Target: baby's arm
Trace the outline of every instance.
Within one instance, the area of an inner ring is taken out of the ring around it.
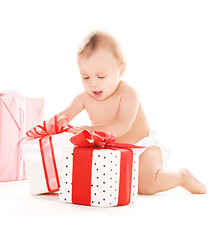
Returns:
[[[69,107],[68,107],[63,111],[57,114],[58,118],[59,117],[62,115],[66,115],[68,116],[68,120],[69,122],[76,116],[84,109],[84,103],[83,99],[84,93],[80,93],[82,94],[77,95],[73,100]],[[66,121],[63,119],[59,121],[59,124],[64,124]]]
[[[136,117],[139,105],[139,100],[137,92],[130,86],[126,86],[122,91],[122,95],[119,106],[118,112],[115,120],[105,124],[102,124],[90,126],[84,126],[79,129],[80,130],[84,129],[85,128],[94,131],[98,130],[105,131],[113,133],[116,137],[119,137],[127,133],[130,129]]]

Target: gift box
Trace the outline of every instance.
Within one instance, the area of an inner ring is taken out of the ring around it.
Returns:
[[[60,177],[60,186],[59,197],[61,201],[77,204],[104,207],[110,207],[129,204],[135,202],[138,192],[138,173],[140,149],[136,145],[115,143],[115,136],[109,133],[98,131],[94,133],[84,130],[70,139],[73,144],[68,145],[63,147],[63,160]]]
[[[44,121],[42,126],[38,125],[26,133],[27,136],[25,140],[22,144],[23,157],[26,165],[26,170],[29,190],[32,195],[58,191],[59,189],[59,176],[58,172],[61,166],[62,154],[62,146],[68,143],[70,139],[73,134],[68,131],[73,127],[66,123],[60,127],[59,122],[62,118],[68,120],[68,116],[61,116],[58,120],[56,115],[47,123]]]
[[[41,123],[43,119],[44,109],[44,99],[38,98],[30,98],[24,97],[15,92],[9,92],[7,93],[0,93],[0,181],[9,181],[26,179],[25,169],[25,165],[22,156],[19,141],[23,138],[26,131],[31,128],[37,124]]]

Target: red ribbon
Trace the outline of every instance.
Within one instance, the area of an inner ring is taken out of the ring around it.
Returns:
[[[137,146],[132,144],[124,143],[119,143],[115,142],[116,138],[114,134],[108,132],[100,131],[96,131],[94,132],[86,130],[82,130],[82,131],[76,134],[70,138],[71,143],[80,147],[95,147],[106,148],[110,147],[117,148],[127,148],[125,149],[134,148],[143,148],[145,147]]]
[[[43,125],[44,126],[38,125],[32,129],[27,132],[26,133],[27,137],[25,137],[29,140],[35,139],[39,138],[39,143],[42,161],[47,188],[49,192],[58,191],[59,189],[59,179],[56,162],[55,160],[54,149],[52,142],[52,135],[58,134],[60,133],[67,132],[74,127],[66,123],[62,125],[59,125],[59,121],[63,119],[67,121],[68,123],[68,116],[64,115],[60,116],[58,120],[56,114],[47,124],[44,120]]]
[[[92,158],[93,152],[95,147],[106,149],[118,150],[121,152],[120,167],[119,191],[118,200],[118,205],[129,204],[131,195],[132,172],[133,160],[133,155],[132,148],[144,148],[133,144],[121,143],[115,143],[116,136],[111,133],[101,131],[97,131],[93,132],[87,130],[83,130],[70,138],[71,143],[79,147],[75,147],[73,151],[73,169],[72,192],[72,202],[78,204],[91,205],[91,191],[90,184],[91,186],[92,163]],[[84,147],[85,149],[81,148]]]
[[[68,122],[68,117],[69,116],[65,115],[60,116],[57,120],[57,115],[55,115],[47,124],[45,120],[43,123],[43,126],[39,125],[38,125],[32,129],[27,132],[26,133],[27,137],[29,140],[34,139],[41,138],[43,137],[61,133],[65,132],[69,132],[70,129],[74,127],[68,124]],[[59,121],[61,120],[66,120],[67,122],[67,123],[63,124],[64,125],[59,125]]]

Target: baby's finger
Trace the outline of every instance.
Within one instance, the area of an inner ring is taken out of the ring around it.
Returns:
[[[73,129],[69,129],[68,131],[69,133],[73,133]]]
[[[73,130],[72,131],[73,133],[77,133],[81,131],[81,128],[79,127],[75,127],[71,129]]]

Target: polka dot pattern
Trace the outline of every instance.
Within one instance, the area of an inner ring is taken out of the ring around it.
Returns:
[[[120,152],[118,151],[108,150],[104,149],[104,150],[93,150],[92,167],[91,190],[91,206],[98,206],[107,207],[116,206],[118,202],[119,183],[120,163]]]
[[[133,160],[132,173],[132,177],[131,192],[130,203],[134,203],[137,197],[138,193],[138,178],[139,162],[139,153],[141,153],[137,150],[133,150]]]
[[[72,202],[72,178],[73,160],[73,147],[69,146],[64,146],[63,149],[63,160],[60,172],[60,183],[59,198],[61,201],[68,202]]]
[[[91,189],[91,206],[104,207],[110,207],[117,206],[118,202],[119,185],[120,171],[120,161],[121,155],[120,151],[116,151],[107,149],[102,149],[100,150],[94,150],[92,158],[92,167],[91,186],[89,186]],[[62,166],[60,172],[60,184],[59,197],[61,201],[68,202],[72,203],[72,180],[73,158],[73,147],[69,146],[63,146],[63,159]],[[131,192],[130,203],[134,203],[138,193],[138,178],[139,156],[139,152],[133,149],[133,158],[132,177]]]

